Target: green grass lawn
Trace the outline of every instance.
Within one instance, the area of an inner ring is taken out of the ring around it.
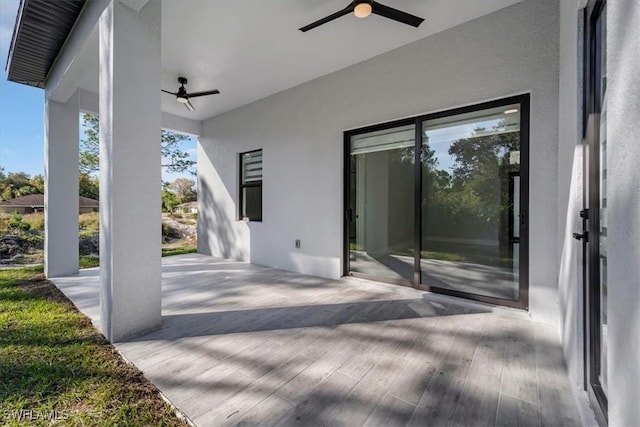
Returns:
[[[193,253],[197,253],[197,248],[190,246],[179,246],[175,247],[162,247],[162,257],[178,255]],[[99,267],[99,258],[94,256],[80,256],[79,263],[80,268],[84,268]]]
[[[184,254],[195,253],[197,252],[197,248],[190,246],[181,246],[177,247],[163,247],[162,250],[162,256],[164,257],[169,256],[180,255]]]
[[[61,292],[42,276],[42,266],[0,271],[0,425],[51,425],[50,418],[58,418],[58,425],[73,426],[183,426],[188,424],[176,416],[173,409],[163,401],[155,387],[147,381],[139,370],[124,361],[84,315],[77,311]]]

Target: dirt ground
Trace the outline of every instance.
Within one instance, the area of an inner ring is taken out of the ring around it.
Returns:
[[[42,264],[44,260],[44,231],[31,231],[21,234],[6,232],[0,233],[0,270]],[[172,249],[190,247],[196,248],[197,242],[197,221],[194,215],[165,214],[162,215],[163,229],[163,249]],[[81,231],[79,238],[79,250],[80,256],[99,257],[99,237],[98,232],[91,232]]]

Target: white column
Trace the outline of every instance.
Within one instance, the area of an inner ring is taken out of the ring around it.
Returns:
[[[159,0],[151,0],[138,13],[122,4],[120,0],[113,0],[100,18],[100,214],[101,310],[103,331],[109,340],[114,341],[159,327],[161,320],[161,156],[160,152],[161,128],[160,89],[161,58],[160,53],[161,34],[160,30],[161,4]]]
[[[58,277],[77,273],[79,268],[78,230],[79,196],[78,170],[79,150],[79,114],[77,93],[74,93],[66,103],[58,103],[47,98],[45,102],[45,273],[47,277]]]

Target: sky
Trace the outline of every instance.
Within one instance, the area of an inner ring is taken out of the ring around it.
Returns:
[[[0,73],[0,167],[4,169],[4,173],[15,172],[24,172],[30,175],[44,174],[44,90],[7,81],[5,68],[19,2],[19,0],[0,0],[0,64],[2,65]],[[184,142],[182,149],[189,153],[192,159],[196,160],[196,138],[191,138]],[[170,181],[182,176],[193,179],[194,175],[186,174],[169,174],[163,171],[163,180]]]
[[[446,170],[451,176],[454,172],[454,168],[456,164],[456,159],[454,155],[449,154],[449,149],[454,142],[463,138],[468,138],[473,135],[474,131],[478,128],[490,129],[494,126],[498,124],[500,120],[496,120],[480,121],[456,125],[458,124],[453,123],[449,126],[425,131],[429,147],[435,151],[434,157],[438,160],[437,166],[439,170]]]

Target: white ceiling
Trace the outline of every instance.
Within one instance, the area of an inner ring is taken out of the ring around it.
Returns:
[[[350,0],[240,0],[190,1],[164,0],[162,14],[162,79],[163,89],[174,91],[178,88],[177,76],[185,76],[190,80],[186,90],[194,92],[218,88],[222,94],[191,99],[196,111],[191,113],[170,94],[162,94],[162,111],[202,121],[310,80],[357,63],[438,32],[521,1],[517,0],[381,0],[384,4],[424,18],[424,22],[418,29],[374,15],[361,20],[350,14],[303,34],[297,29],[349,5]],[[97,68],[81,85],[84,89],[97,92]]]

